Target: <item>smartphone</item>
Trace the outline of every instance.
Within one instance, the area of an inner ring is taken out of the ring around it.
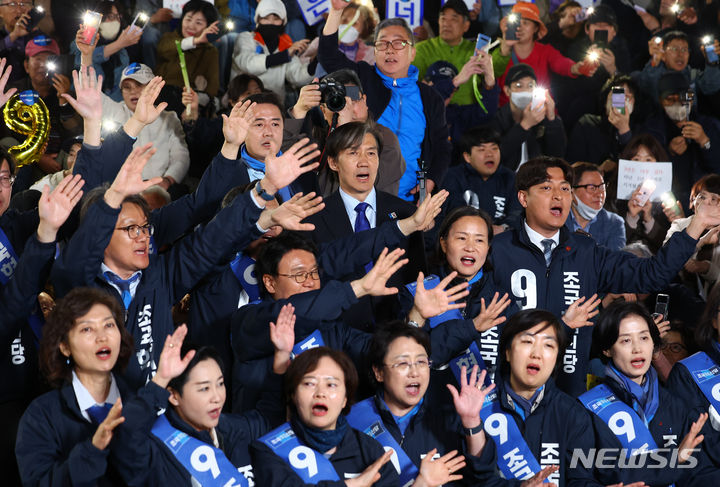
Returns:
[[[475,49],[476,51],[483,50],[486,52],[488,52],[489,45],[491,41],[490,37],[484,34],[480,33],[477,37]]]
[[[593,44],[594,44],[601,48],[607,48],[608,44],[609,44],[608,39],[608,30],[604,29],[597,29],[594,33],[594,40]]]
[[[653,315],[654,320],[658,315],[662,315],[664,322],[668,320],[669,299],[669,295],[665,294],[658,294],[656,299],[655,309]]]
[[[507,29],[505,35],[505,40],[517,40],[517,28],[519,27],[520,19],[516,14],[509,14],[507,22]]]
[[[47,57],[46,66],[46,75],[49,79],[55,74],[61,74],[70,77],[74,63],[74,58],[68,55],[51,55]]]
[[[83,17],[83,21],[84,29],[82,35],[82,42],[92,45],[95,41],[97,37],[100,24],[102,20],[102,14],[92,11],[86,11]]]
[[[677,200],[672,192],[669,191],[662,194],[660,198],[665,208],[671,208],[675,214],[679,214],[679,209]]]
[[[711,65],[717,65],[720,60],[715,50],[713,43],[708,43],[704,45],[707,59],[707,63]]]
[[[143,12],[139,12],[136,16],[130,26],[128,32],[131,33],[139,31],[142,32],[147,24],[149,20],[149,16]]]
[[[26,23],[26,30],[29,32],[33,31],[41,20],[45,17],[46,14],[42,6],[35,6],[28,12],[29,19]]]
[[[618,109],[620,113],[625,114],[625,91],[623,86],[613,86],[611,93],[611,101],[612,107]]]
[[[658,36],[657,36],[653,38],[653,42],[658,45],[662,43],[662,38]]]
[[[537,87],[533,89],[532,94],[531,109],[536,110],[543,106],[546,100],[546,90],[541,87]]]
[[[638,193],[635,198],[637,204],[641,207],[645,205],[652,195],[656,188],[656,182],[652,179],[647,179],[643,181],[640,187],[640,191]]]

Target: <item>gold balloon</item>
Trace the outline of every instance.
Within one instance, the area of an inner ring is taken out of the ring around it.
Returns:
[[[6,104],[3,110],[3,118],[7,127],[16,132],[27,136],[22,144],[11,147],[8,152],[14,156],[18,167],[37,162],[45,151],[48,142],[50,130],[50,119],[49,112],[44,102],[39,96],[35,97],[33,105],[28,105],[23,102],[18,94],[14,94]]]

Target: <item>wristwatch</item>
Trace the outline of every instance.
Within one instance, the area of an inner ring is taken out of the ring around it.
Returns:
[[[272,195],[266,192],[264,188],[261,187],[260,181],[258,181],[255,186],[255,188],[259,197],[265,201],[270,201],[274,199],[274,195]]]
[[[479,425],[476,426],[472,428],[467,428],[463,427],[463,429],[465,436],[473,436],[483,431],[483,427],[482,420],[481,420]]]
[[[711,148],[711,142],[708,138],[708,141],[703,145],[703,149],[708,150]]]

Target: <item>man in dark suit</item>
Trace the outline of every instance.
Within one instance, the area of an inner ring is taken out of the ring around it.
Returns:
[[[391,194],[377,190],[374,186],[377,177],[380,153],[382,149],[382,138],[372,122],[351,122],[338,127],[328,138],[325,147],[329,168],[337,173],[339,189],[325,199],[325,209],[307,220],[316,226],[311,236],[317,245],[378,226],[387,221],[401,219],[411,216],[416,209],[413,205]],[[375,322],[396,318],[398,314],[395,296],[376,297],[366,296],[344,313],[343,320],[358,330],[371,331]],[[418,272],[426,270],[425,253],[422,235],[417,232],[408,239],[407,255],[411,262],[392,277],[388,285],[397,287],[417,279]],[[362,276],[373,264],[369,261],[365,269],[357,269],[357,276],[347,276],[351,278]]]

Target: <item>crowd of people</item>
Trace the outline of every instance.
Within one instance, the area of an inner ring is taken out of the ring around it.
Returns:
[[[307,2],[291,0],[101,0],[1,0],[0,5],[0,106],[44,102],[50,125],[33,122],[32,134],[18,133],[10,122],[0,128],[0,363],[0,455],[11,460],[5,484],[31,486],[180,485],[194,486],[541,486],[707,486],[720,480],[720,47],[720,4],[715,0],[488,1],[408,0],[425,18],[401,18],[393,1],[327,0],[316,23]],[[49,131],[33,162],[19,152],[40,129]],[[666,179],[637,179],[633,171],[649,167]]]

